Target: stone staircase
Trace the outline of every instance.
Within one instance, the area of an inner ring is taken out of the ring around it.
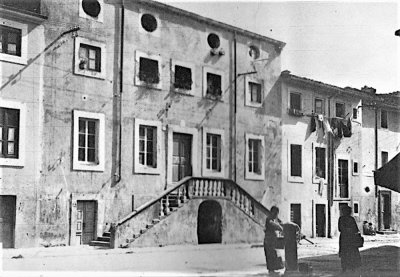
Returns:
[[[228,179],[187,177],[180,181],[177,185],[161,194],[159,197],[143,205],[124,218],[112,225],[110,232],[106,232],[100,237],[90,243],[90,245],[104,247],[127,247],[152,228],[166,219],[172,214],[176,212],[190,200],[199,198],[208,199],[222,199],[230,201],[238,208],[258,224],[263,226],[265,219],[269,212],[266,208],[236,183]]]

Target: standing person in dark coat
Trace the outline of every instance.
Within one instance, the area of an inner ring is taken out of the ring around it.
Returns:
[[[339,219],[338,226],[340,234],[339,243],[339,255],[341,259],[341,263],[342,271],[344,272],[349,270],[354,271],[359,269],[361,265],[361,258],[360,253],[358,247],[355,243],[355,236],[359,231],[355,221],[354,217],[351,216],[351,208],[348,206],[344,206],[342,209],[342,215]]]
[[[276,270],[284,268],[283,264],[282,259],[278,257],[276,249],[277,245],[277,232],[282,232],[283,228],[280,223],[281,223],[278,217],[279,211],[279,207],[273,206],[270,211],[270,216],[267,217],[265,227],[264,249],[266,260],[267,268],[271,274]]]

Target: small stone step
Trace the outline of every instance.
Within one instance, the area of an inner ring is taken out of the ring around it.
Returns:
[[[110,244],[109,242],[94,240],[96,241],[92,241],[88,244],[91,246],[96,246],[110,248]]]
[[[155,225],[151,224],[146,224],[146,229],[149,229],[153,227]]]
[[[153,225],[159,223],[160,221],[160,219],[153,219],[152,222]]]
[[[144,234],[147,230],[148,229],[141,229],[140,232],[140,234]]]
[[[111,237],[111,233],[109,232],[104,232],[103,235],[103,237]]]
[[[107,237],[103,236],[101,237],[97,237],[97,241],[111,242],[110,241],[110,237]]]
[[[133,234],[133,239],[139,238],[141,235],[142,234]]]

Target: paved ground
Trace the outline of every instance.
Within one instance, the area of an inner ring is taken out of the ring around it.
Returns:
[[[3,250],[3,276],[60,276],[59,270],[63,272],[62,276],[71,276],[71,270],[74,276],[88,276],[88,274],[95,276],[231,276],[267,276],[266,271],[264,254],[261,245],[216,245],[167,246],[167,247],[125,249],[99,249],[87,246],[20,249],[9,249]],[[400,276],[400,235],[382,236],[378,235],[374,237],[367,237],[362,253],[363,263],[362,276]],[[337,276],[340,269],[340,261],[337,254],[338,250],[338,238],[334,239],[313,239],[315,245],[308,244],[305,240],[299,247],[299,262],[310,264],[313,269],[313,276]]]

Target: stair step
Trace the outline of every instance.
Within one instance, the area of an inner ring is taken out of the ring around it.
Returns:
[[[153,219],[152,222],[153,225],[159,223],[160,221],[160,219]]]
[[[153,227],[155,225],[151,224],[146,224],[146,229],[149,229]]]
[[[103,237],[111,237],[111,233],[109,232],[104,232],[103,235]]]
[[[111,242],[110,241],[110,237],[100,236],[102,237],[97,237],[97,241]]]
[[[96,241],[92,241],[88,244],[91,246],[96,246],[105,247],[109,248],[110,247],[110,243],[109,242],[94,240]]]
[[[139,238],[141,235],[142,234],[134,234],[133,237],[133,239]]]
[[[140,232],[140,234],[144,234],[147,230],[148,229],[141,229]]]

